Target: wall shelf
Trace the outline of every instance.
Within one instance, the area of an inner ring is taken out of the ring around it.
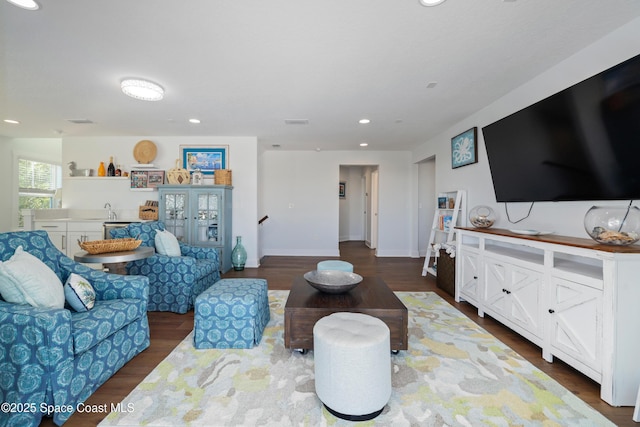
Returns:
[[[70,180],[109,180],[116,181],[129,180],[129,177],[115,176],[107,176],[103,177],[99,176],[65,176],[67,177],[63,177],[63,180],[69,179]]]

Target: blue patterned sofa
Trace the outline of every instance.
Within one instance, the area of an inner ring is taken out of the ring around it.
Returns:
[[[127,362],[150,345],[149,328],[147,316],[148,281],[146,277],[109,274],[89,268],[68,258],[53,245],[45,231],[0,233],[0,260],[7,261],[19,246],[45,263],[64,284],[71,272],[81,275],[90,282],[96,293],[95,305],[90,311],[78,312],[66,309],[44,308],[9,303],[0,298],[0,402],[14,404],[15,413],[0,412],[0,426],[38,426],[43,415],[51,415],[57,425],[63,424],[75,410],[78,404],[85,400]]]
[[[157,253],[149,258],[128,263],[127,268],[128,274],[143,275],[149,278],[150,289],[148,311],[169,311],[177,313],[185,313],[194,307],[196,297],[220,279],[220,265],[218,252],[215,248],[197,247],[188,245],[180,242],[180,248],[182,256],[174,257],[163,255]],[[133,223],[125,227],[111,230],[111,237],[116,238],[122,238],[133,237],[142,240],[141,246],[155,247],[155,239],[156,229],[165,230],[164,224],[160,220],[142,223]]]

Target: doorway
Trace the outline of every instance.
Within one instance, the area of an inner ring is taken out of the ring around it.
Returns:
[[[378,188],[379,173],[377,165],[339,165],[339,180],[344,189],[344,197],[339,198],[339,242],[350,241],[363,241],[371,249],[377,249],[378,231]]]

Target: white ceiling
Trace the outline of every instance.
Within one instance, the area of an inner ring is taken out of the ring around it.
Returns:
[[[0,122],[0,135],[11,137],[117,136],[255,136],[266,149],[277,143],[284,149],[357,150],[359,142],[369,142],[368,150],[409,149],[429,139],[579,50],[640,15],[640,0],[448,0],[438,7],[424,7],[414,0],[39,0],[40,11],[27,11],[0,0],[0,119],[17,119],[19,126]],[[124,96],[119,89],[119,81],[128,76],[149,78],[165,87],[165,100],[147,103]],[[286,119],[308,119],[308,125],[285,125]],[[94,124],[72,124],[68,119],[90,119]],[[201,120],[199,126],[187,123],[192,116]],[[359,118],[370,118],[370,125],[358,125]],[[435,88],[427,89],[429,82],[438,82]]]

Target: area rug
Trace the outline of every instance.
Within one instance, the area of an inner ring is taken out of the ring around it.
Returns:
[[[409,349],[392,356],[392,395],[382,414],[373,420],[356,424],[406,426],[614,426],[607,419],[435,294],[430,292],[397,292],[409,311]],[[119,407],[120,411],[109,414],[99,426],[338,426],[355,424],[334,417],[322,405],[315,393],[313,351],[304,355],[284,348],[283,315],[288,291],[269,291],[271,318],[259,346],[246,350],[194,350],[192,333],[128,395]]]

